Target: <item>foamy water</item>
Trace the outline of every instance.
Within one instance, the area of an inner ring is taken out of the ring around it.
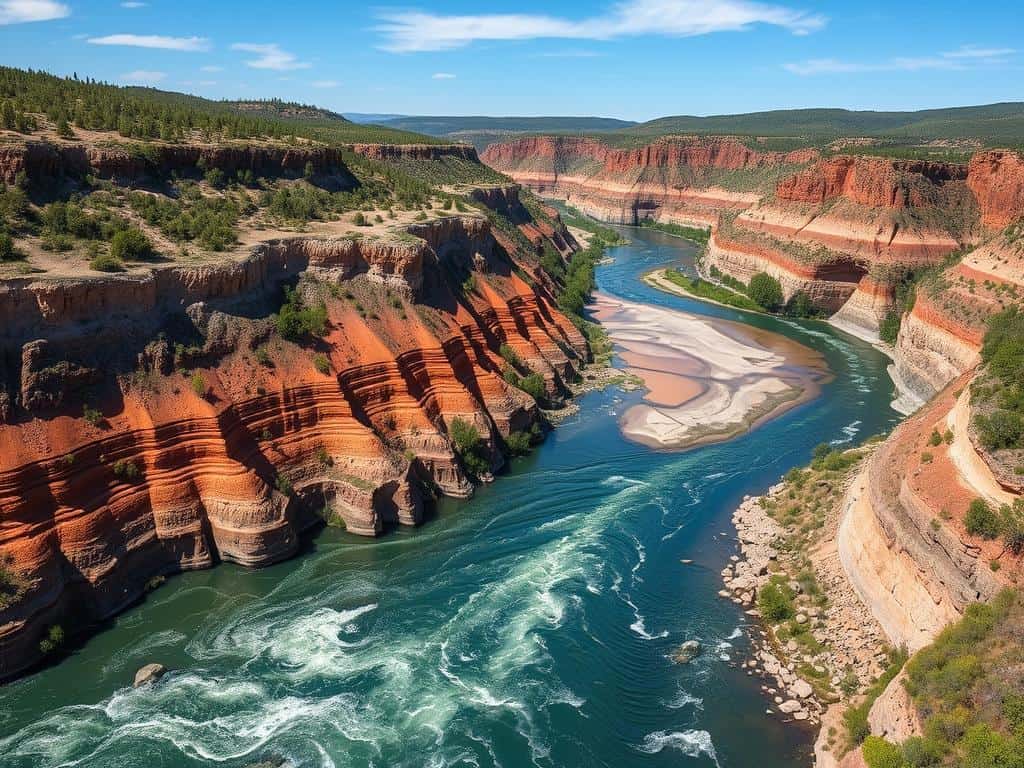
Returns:
[[[788,331],[826,354],[838,377],[820,398],[736,441],[680,454],[652,451],[622,439],[613,414],[639,396],[615,391],[590,395],[539,451],[468,503],[446,503],[429,524],[369,542],[332,529],[322,532],[298,559],[256,572],[229,565],[176,577],[56,666],[0,690],[0,767],[109,766],[116,768],[241,768],[271,755],[286,757],[297,766],[702,766],[782,768],[806,759],[807,741],[766,716],[756,682],[735,665],[747,650],[746,618],[736,606],[717,597],[719,570],[734,550],[728,532],[731,510],[744,494],[763,490],[793,465],[805,462],[816,443],[877,432],[891,422],[885,394],[864,396],[858,389],[885,379],[885,359],[871,348],[833,339],[817,326],[808,336],[798,327]],[[696,305],[643,287],[635,275],[687,250],[683,242],[644,232],[641,246],[616,251],[614,263],[602,268],[603,290],[621,292],[631,300]],[[129,685],[137,667],[158,660],[173,670],[157,686],[135,691]],[[688,665],[673,664],[671,651],[688,638],[700,640],[704,652]]]

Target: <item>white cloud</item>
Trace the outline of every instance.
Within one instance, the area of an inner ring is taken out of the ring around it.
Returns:
[[[540,53],[536,55],[541,58],[592,58],[604,56],[604,54],[596,51],[584,50],[566,50],[562,51],[552,51]]]
[[[136,9],[144,7],[148,4],[144,3],[146,2],[129,1],[121,3],[121,7],[129,9]]]
[[[982,48],[974,46],[962,46],[957,51],[947,52],[942,54],[945,58],[964,59],[1002,59],[1016,53],[1015,49],[1006,47],[994,48]]]
[[[788,63],[783,65],[785,69],[797,75],[806,76],[824,74],[834,74],[857,73],[936,70],[958,71],[1005,64],[1008,57],[1015,53],[1015,48],[979,48],[971,46],[963,46],[959,49],[930,56],[914,57],[898,57],[877,61],[847,61],[831,58],[813,59],[801,62]]]
[[[432,75],[432,79],[437,80],[449,80],[456,79],[456,75],[452,73],[439,72]]]
[[[120,80],[129,84],[146,85],[154,85],[167,78],[167,73],[158,71],[144,70],[137,70],[121,75]]]
[[[700,35],[721,31],[743,31],[758,23],[782,27],[796,34],[805,34],[823,27],[826,20],[822,15],[749,0],[624,0],[607,13],[579,20],[543,15],[522,14],[440,15],[417,11],[393,11],[380,14],[381,24],[375,29],[387,38],[381,48],[393,52],[438,51],[459,48],[480,40],[522,40],[546,38],[605,40],[629,36],[654,35],[681,37]]]
[[[299,61],[295,55],[281,49],[277,43],[264,44],[244,43],[236,43],[231,46],[233,50],[257,54],[258,58],[245,61],[247,65],[254,68],[284,71],[311,68],[311,63]]]
[[[223,71],[223,67],[215,65],[208,65],[200,67],[200,70],[204,72],[211,73],[215,73]]]
[[[51,0],[0,0],[0,25],[6,25],[30,22],[53,20],[69,16],[71,12],[70,8],[65,4]]]
[[[336,88],[340,86],[340,82],[333,80],[318,80],[311,83],[314,88],[327,89],[331,89]]]
[[[114,34],[101,37],[89,38],[87,42],[97,45],[137,47],[192,52],[210,51],[210,42],[207,38],[197,37],[174,37],[157,35]]]

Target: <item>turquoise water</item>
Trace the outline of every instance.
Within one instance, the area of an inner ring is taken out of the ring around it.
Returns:
[[[734,550],[729,516],[744,494],[760,493],[790,467],[807,462],[814,444],[861,439],[895,423],[885,357],[867,345],[819,325],[755,317],[670,296],[642,285],[638,275],[657,265],[692,261],[692,248],[682,240],[643,230],[627,230],[634,243],[611,251],[615,263],[599,267],[599,289],[625,298],[756,323],[823,351],[837,377],[819,398],[733,442],[683,453],[655,452],[622,439],[616,417],[641,395],[611,391],[583,396],[579,413],[558,427],[545,444],[469,502],[445,503],[429,524],[370,541],[328,528],[312,539],[301,557],[258,572],[227,565],[174,578],[51,668],[0,689],[0,766],[242,767],[274,753],[301,766],[706,766],[774,768],[808,763],[808,736],[767,716],[758,681],[733,665],[743,655],[750,626],[740,608],[717,597],[720,570]],[[136,668],[155,660],[174,670],[158,686],[136,691],[129,687]],[[701,640],[705,652],[690,665],[675,665],[666,656],[691,637]]]

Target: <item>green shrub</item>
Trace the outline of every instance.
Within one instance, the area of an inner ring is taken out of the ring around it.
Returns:
[[[777,311],[783,304],[784,299],[781,285],[777,279],[762,271],[751,278],[747,291],[750,298],[760,306],[769,311]]]
[[[149,240],[142,231],[136,228],[129,228],[118,231],[114,234],[111,240],[109,255],[113,258],[122,261],[129,261],[146,259],[152,255],[152,246]]]
[[[266,346],[261,345],[256,349],[254,354],[256,360],[261,366],[268,367],[272,367],[272,361]]]
[[[758,607],[763,618],[772,623],[777,623],[792,618],[795,612],[793,601],[794,596],[791,589],[782,580],[774,579],[762,588],[758,596]]]
[[[906,765],[900,748],[882,738],[875,736],[867,736],[864,741],[862,747],[862,753],[868,768],[902,768]]]
[[[1024,439],[1024,418],[1018,413],[1003,409],[996,409],[991,414],[979,413],[975,418],[975,424],[978,430],[980,440],[986,449],[992,451],[1003,449],[1019,447]]]
[[[137,480],[141,474],[139,469],[135,462],[130,460],[116,460],[113,465],[113,474],[120,479],[130,482]]]
[[[52,654],[56,651],[64,644],[65,638],[65,634],[63,628],[59,625],[53,625],[48,628],[46,635],[39,643],[39,650],[44,656]]]
[[[207,384],[202,374],[198,372],[194,372],[190,379],[190,385],[195,394],[201,397],[205,397],[207,390]]]
[[[966,530],[969,534],[982,537],[986,539],[995,539],[1000,533],[999,519],[988,503],[978,497],[970,503],[964,522]]]
[[[1000,535],[1007,550],[1016,555],[1020,555],[1024,550],[1024,499],[1016,498],[1012,505],[1002,504],[999,511],[999,523]]]
[[[519,384],[519,388],[539,402],[546,399],[546,392],[544,379],[539,373],[532,373],[523,377]]]
[[[90,269],[103,272],[119,272],[125,270],[122,261],[111,253],[98,253],[89,262]]]
[[[10,261],[18,258],[18,254],[15,248],[13,238],[5,232],[0,232],[0,261]]]
[[[942,435],[938,431],[937,429],[933,429],[928,441],[930,446],[939,446],[943,441]]]
[[[103,419],[101,412],[87,405],[83,405],[83,419],[89,424],[94,427],[99,426]]]
[[[1024,740],[1007,736],[995,731],[987,724],[979,723],[968,729],[959,745],[963,757],[962,768],[1019,768],[1024,765]]]
[[[455,417],[449,425],[449,433],[453,441],[456,452],[466,468],[471,474],[477,477],[488,472],[490,468],[489,464],[483,454],[483,441],[476,427],[462,418]]]
[[[313,359],[313,363],[316,370],[322,374],[326,375],[330,373],[331,368],[329,360],[324,354],[316,354]]]
[[[499,353],[504,360],[511,366],[514,368],[519,368],[522,366],[522,362],[516,350],[510,345],[506,343],[502,343],[499,349]]]
[[[514,456],[521,456],[529,453],[532,446],[532,437],[530,433],[525,431],[516,431],[509,434],[505,442],[509,452]]]
[[[204,177],[205,181],[212,187],[216,189],[223,189],[227,184],[227,180],[224,171],[218,168],[210,168],[205,172]]]
[[[882,341],[892,345],[896,345],[901,326],[902,312],[896,308],[886,313],[879,325],[879,336]]]
[[[901,746],[905,763],[911,768],[929,768],[940,764],[944,756],[948,751],[948,745],[942,740],[933,737],[913,736],[903,742]]]
[[[322,302],[314,307],[305,306],[299,294],[290,287],[285,289],[285,301],[279,311],[276,322],[277,328],[282,337],[296,342],[307,336],[322,336],[326,335],[327,315],[326,307]]]
[[[293,487],[289,478],[281,473],[278,473],[275,478],[275,488],[281,493],[286,496],[291,496],[293,492]]]

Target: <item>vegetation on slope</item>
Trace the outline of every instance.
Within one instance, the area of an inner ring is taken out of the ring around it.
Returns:
[[[146,140],[180,141],[191,138],[195,132],[210,140],[269,138],[300,138],[329,143],[361,142],[374,143],[437,143],[437,139],[414,133],[371,125],[357,125],[335,115],[310,108],[276,102],[246,102],[244,107],[234,102],[217,102],[190,95],[147,88],[115,86],[90,79],[61,78],[47,73],[0,67],[0,127],[31,135],[39,125],[33,114],[44,114],[59,129],[65,126],[73,133],[74,128],[102,131],[116,131],[123,136]],[[247,108],[255,103],[259,109]]]
[[[977,603],[968,607],[962,619],[943,630],[932,644],[918,652],[907,664],[907,689],[923,722],[924,733],[897,746],[870,736],[864,743],[864,756],[869,768],[917,768],[927,766],[958,766],[964,768],[1012,768],[1024,766],[1024,662],[1021,639],[1024,628],[1024,600],[1018,591],[1005,590],[988,603]]]
[[[840,137],[879,137],[915,141],[976,139],[986,144],[1005,146],[1018,146],[1024,133],[1024,103],[1014,102],[970,107],[926,110],[911,112],[882,112],[835,109],[813,109],[779,110],[742,114],[703,117],[687,116],[664,117],[635,126],[617,134],[623,141],[648,139],[656,136],[676,134],[729,135],[781,138],[795,140],[787,149],[830,141]]]
[[[1018,307],[1012,307],[990,318],[981,353],[982,360],[985,366],[984,373],[973,386],[972,394],[976,412],[974,423],[983,446],[991,451],[1024,449],[1024,313]]]

